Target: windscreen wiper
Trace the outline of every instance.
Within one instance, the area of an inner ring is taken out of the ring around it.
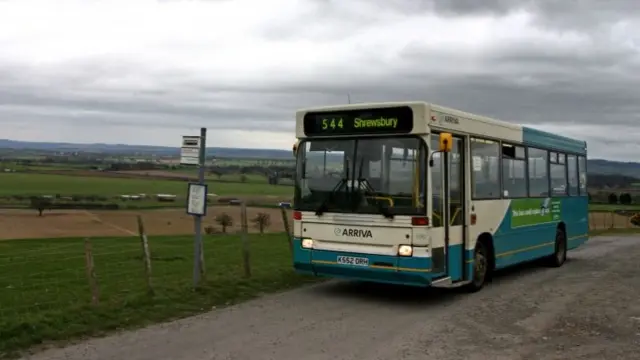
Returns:
[[[326,211],[328,210],[328,203],[335,193],[339,191],[347,184],[349,180],[349,175],[348,166],[347,164],[347,169],[346,176],[340,179],[340,180],[334,187],[331,191],[323,200],[319,207],[316,209],[315,214],[318,216],[322,215]]]

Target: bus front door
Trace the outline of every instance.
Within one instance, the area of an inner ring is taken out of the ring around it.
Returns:
[[[464,167],[465,161],[465,143],[463,137],[453,136],[453,142],[452,149],[448,157],[449,169],[448,173],[449,177],[448,182],[449,183],[447,196],[449,209],[447,222],[449,226],[449,232],[447,248],[447,272],[452,281],[456,281],[464,279],[463,269],[464,271],[465,225],[465,175]]]
[[[434,248],[432,271],[436,273],[445,273],[447,278],[454,282],[465,278],[464,270],[465,242],[465,186],[465,142],[463,137],[453,135],[452,147],[450,153],[439,153],[433,154],[433,166],[431,167],[433,224],[434,234],[444,239],[444,254]],[[434,132],[431,136],[431,149],[438,149],[439,141],[439,134]],[[445,171],[445,163],[448,163],[448,171]],[[448,211],[444,208],[448,206]]]

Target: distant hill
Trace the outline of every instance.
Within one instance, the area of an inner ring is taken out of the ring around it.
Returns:
[[[180,147],[115,144],[94,143],[90,144],[60,143],[48,142],[33,142],[17,141],[5,139],[0,139],[0,149],[30,150],[43,151],[65,151],[69,152],[76,151],[115,154],[119,154],[123,153],[130,154],[134,153],[141,154],[171,155],[176,156],[180,155]],[[220,147],[209,147],[206,154],[213,156],[239,158],[258,158],[281,159],[292,159],[292,153],[290,150],[268,149],[225,148]]]
[[[590,159],[587,164],[588,168],[588,172],[593,174],[610,175],[616,175],[636,178],[640,178],[640,163],[636,162],[625,162],[613,161],[601,159]]]
[[[120,153],[132,154],[130,153],[146,154],[153,153],[159,155],[179,155],[179,147],[174,147],[141,145],[107,144],[98,143],[90,144],[59,143],[49,142],[33,142],[17,141],[5,139],[0,139],[0,149],[38,150],[43,151],[75,151],[109,153],[115,154]],[[616,175],[631,177],[640,179],[640,163],[634,162],[623,162],[600,159],[590,159],[588,162],[588,170],[589,174]],[[292,155],[291,150],[231,148],[212,147],[208,149],[208,154],[221,157],[249,158],[291,159]]]

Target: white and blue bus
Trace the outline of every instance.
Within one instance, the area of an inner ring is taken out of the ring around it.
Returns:
[[[567,250],[576,248],[588,240],[588,200],[586,178],[586,142],[530,128],[423,102],[392,102],[323,107],[299,110],[296,115],[296,144],[294,148],[297,166],[293,211],[294,253],[294,268],[299,272],[313,275],[418,286],[451,287],[464,286],[472,292],[481,289],[493,270],[543,258],[552,266],[560,266],[565,262]]]

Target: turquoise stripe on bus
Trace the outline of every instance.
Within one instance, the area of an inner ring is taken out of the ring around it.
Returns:
[[[553,149],[554,150],[586,155],[586,142],[577,140],[562,136],[524,126],[523,129],[523,143],[527,145]]]
[[[440,275],[431,273],[431,258],[402,258],[394,256],[387,256],[353,253],[344,253],[332,251],[314,251],[301,248],[301,242],[300,238],[294,238],[294,269],[299,273],[352,279],[366,281],[372,281],[415,286],[429,286],[432,277]],[[362,257],[368,258],[370,266],[362,267],[338,264],[336,260],[339,255]],[[378,263],[386,263],[392,266],[386,266]]]

